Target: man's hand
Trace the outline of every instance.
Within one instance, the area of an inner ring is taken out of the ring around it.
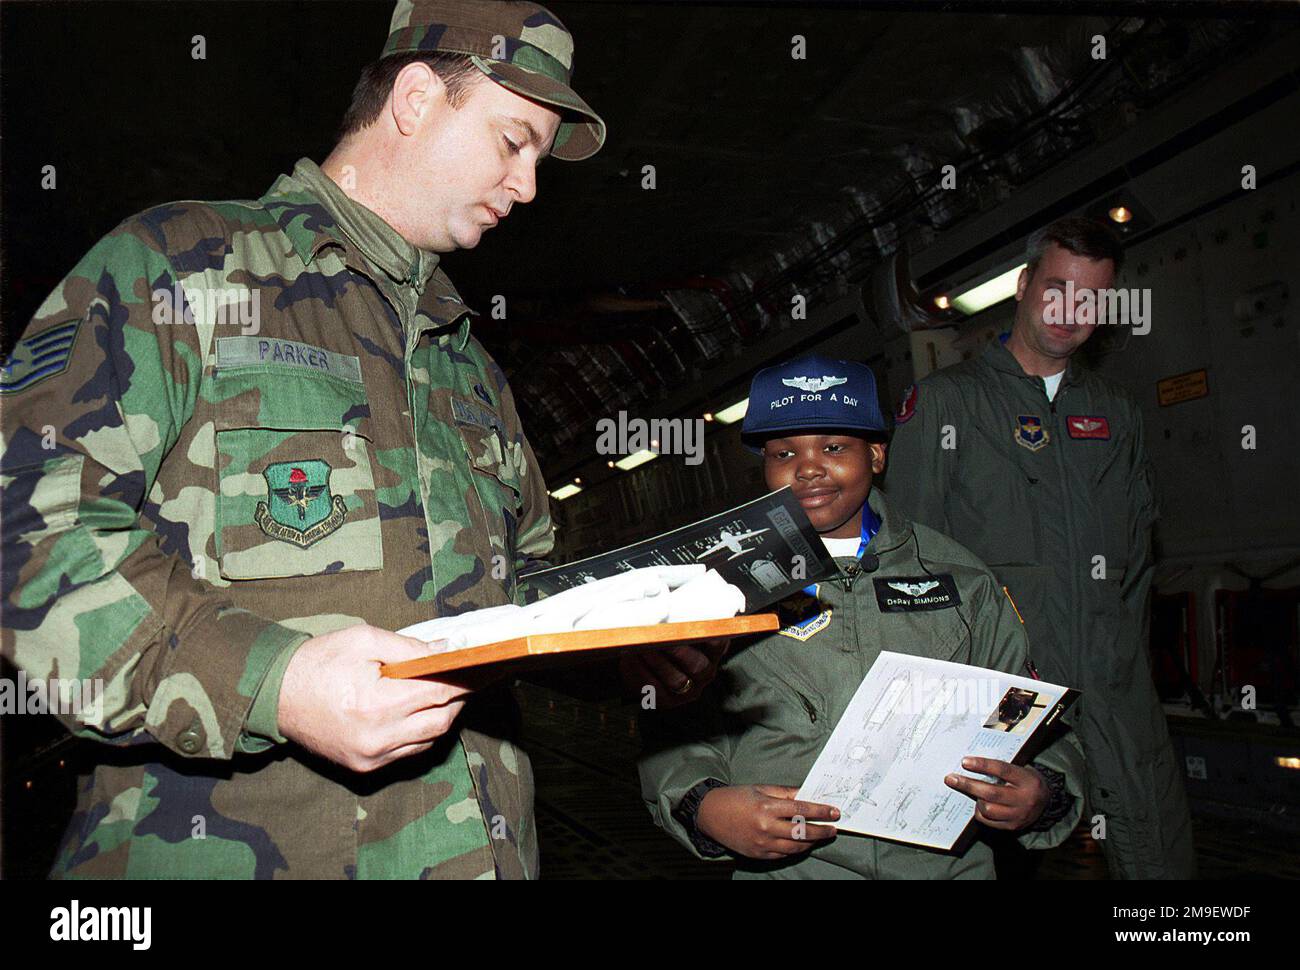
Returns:
[[[716,788],[708,792],[701,801],[695,822],[701,832],[739,855],[760,860],[778,860],[810,851],[816,844],[835,837],[836,829],[831,825],[808,824],[813,821],[835,821],[841,813],[832,806],[795,800],[798,788],[769,785],[748,785]]]
[[[467,688],[424,679],[393,679],[380,676],[380,665],[426,656],[439,647],[366,625],[360,625],[309,639],[296,650],[284,674],[279,699],[278,722],[281,734],[324,757],[357,772],[373,771],[393,761],[431,749],[434,740],[448,732],[464,704]]]
[[[680,645],[660,650],[646,649],[623,653],[619,659],[619,672],[626,688],[640,697],[645,686],[654,687],[656,707],[669,708],[695,700],[716,676],[720,664],[729,646],[729,640],[710,640],[691,645]]]
[[[999,778],[1004,784],[992,784],[953,773],[946,776],[945,783],[950,787],[976,800],[976,820],[992,828],[1013,831],[1020,830],[1036,822],[1048,803],[1050,792],[1041,775],[1032,768],[1017,766],[1000,760],[969,756],[962,759],[962,767],[968,770]]]

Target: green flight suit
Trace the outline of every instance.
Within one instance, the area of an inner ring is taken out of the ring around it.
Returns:
[[[882,521],[868,551],[879,557],[879,567],[867,575],[856,557],[837,558],[838,576],[816,584],[816,600],[804,594],[782,605],[782,611],[795,610],[797,621],[748,645],[734,644],[712,686],[696,704],[645,714],[646,749],[639,763],[643,797],[656,823],[699,857],[689,833],[673,812],[692,788],[711,777],[729,785],[768,784],[799,787],[882,649],[1025,675],[1028,642],[1021,621],[993,575],[974,556],[950,539],[910,520],[874,489],[867,501]],[[830,842],[788,862],[774,864],[740,860],[736,878],[823,878],[930,879],[994,877],[992,849],[978,839],[962,854],[935,851],[843,832]],[[1068,813],[1045,831],[1020,833],[1019,840],[1028,847],[1048,849],[1068,837],[1083,813],[1082,753],[1068,732],[1048,745],[1034,761],[1065,775],[1066,790],[1075,797]],[[927,569],[936,576],[951,576],[959,595],[959,605],[903,612],[881,612],[874,580],[922,577]]]
[[[884,484],[892,500],[920,521],[953,537],[985,560],[1019,605],[1042,677],[1080,689],[1084,695],[1070,715],[1088,759],[1090,810],[1106,818],[1102,847],[1115,878],[1191,878],[1196,870],[1188,807],[1165,716],[1153,686],[1147,647],[1148,599],[1154,566],[1150,531],[1158,513],[1140,409],[1127,392],[1070,361],[1053,402],[1048,400],[1043,379],[1027,375],[1001,341],[995,340],[977,357],[929,375],[903,400],[890,449]]]
[[[97,244],[42,305],[3,372],[3,652],[32,678],[91,678],[105,684],[101,705],[61,717],[72,732],[104,743],[93,776],[84,779],[54,874],[92,877],[375,878],[533,876],[538,868],[531,767],[485,694],[470,699],[456,728],[431,750],[362,776],[323,761],[278,735],[279,685],[292,652],[309,637],[365,622],[391,631],[422,620],[517,601],[517,576],[553,545],[548,495],[503,374],[470,333],[469,313],[432,254],[417,250],[304,159],[257,201],[169,203],[129,218]]]

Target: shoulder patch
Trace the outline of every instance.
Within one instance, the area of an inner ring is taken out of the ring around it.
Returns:
[[[895,415],[895,424],[900,425],[905,424],[914,416],[919,393],[919,386],[913,382],[907,389],[902,396]]]
[[[70,362],[73,346],[82,322],[81,317],[51,326],[19,341],[8,359],[0,370],[0,393],[16,393],[57,375],[66,370]]]
[[[959,591],[951,574],[937,574],[917,577],[882,577],[873,580],[878,605],[882,613],[929,611],[957,607],[961,602]]]

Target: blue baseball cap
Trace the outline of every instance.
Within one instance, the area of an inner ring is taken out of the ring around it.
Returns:
[[[869,367],[861,363],[836,359],[813,353],[759,371],[752,380],[747,411],[741,430],[741,440],[751,451],[759,452],[765,440],[793,431],[807,432],[822,429],[843,431],[871,439],[886,440],[889,428],[880,409],[874,375]]]

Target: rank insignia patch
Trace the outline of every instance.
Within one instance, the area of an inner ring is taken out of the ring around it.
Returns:
[[[1105,417],[1095,416],[1068,416],[1066,420],[1069,437],[1075,439],[1086,439],[1109,440],[1110,436],[1108,421]]]
[[[309,459],[296,462],[280,462],[269,465],[263,473],[268,485],[268,502],[258,502],[254,520],[267,536],[306,548],[340,528],[347,512],[343,497],[329,495],[330,466],[323,460]]]
[[[48,328],[19,341],[8,359],[0,370],[0,393],[16,393],[65,371],[71,358],[72,349],[82,321],[78,318]]]
[[[1037,451],[1046,446],[1050,439],[1048,431],[1044,428],[1040,417],[1036,415],[1018,415],[1014,432],[1014,437],[1017,444],[1031,451]]]

